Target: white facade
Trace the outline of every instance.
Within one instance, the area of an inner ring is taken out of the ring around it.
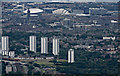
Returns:
[[[3,36],[2,39],[2,50],[5,51],[9,51],[9,37],[7,36]]]
[[[3,55],[8,55],[8,51],[2,51],[2,55],[5,56]]]
[[[54,14],[70,14],[69,11],[68,11],[64,9],[58,9],[51,12]]]
[[[14,51],[10,51],[9,54],[10,57],[13,58],[15,57],[15,52]]]
[[[59,55],[59,39],[53,39],[53,54],[55,55]]]
[[[43,10],[41,9],[35,8],[31,8],[29,9],[31,14],[35,14],[43,12]],[[22,12],[27,13],[28,9]]]
[[[41,54],[48,54],[48,38],[46,37],[41,37]]]
[[[109,40],[110,39],[115,40],[115,37],[103,37],[103,40]]]
[[[72,49],[71,48],[68,52],[68,63],[74,63],[74,50]]]
[[[9,47],[9,37],[7,36],[2,36],[2,54],[4,55],[8,55]]]
[[[36,36],[30,36],[30,51],[36,52]]]
[[[6,73],[12,72],[12,66],[11,65],[7,65],[6,68]]]

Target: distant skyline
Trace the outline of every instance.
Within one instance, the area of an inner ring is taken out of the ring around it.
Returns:
[[[34,2],[38,1],[36,2],[47,1],[66,1],[79,2],[116,2],[120,1],[120,0],[0,0],[1,1],[20,1],[29,2],[33,2],[36,1]]]

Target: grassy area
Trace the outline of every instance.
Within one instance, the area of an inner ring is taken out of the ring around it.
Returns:
[[[57,62],[67,62],[67,60],[63,59],[57,59]]]
[[[33,63],[36,63],[40,65],[43,65],[52,67],[56,67],[55,66],[53,62],[48,62],[53,60],[48,60],[44,59],[46,60],[38,60]]]

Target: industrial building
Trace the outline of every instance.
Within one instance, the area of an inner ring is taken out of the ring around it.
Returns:
[[[107,14],[107,10],[103,8],[89,8],[89,14],[94,15],[102,15]]]

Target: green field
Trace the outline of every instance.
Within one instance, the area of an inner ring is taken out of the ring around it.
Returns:
[[[50,66],[51,67],[55,67],[54,63],[52,62],[48,62],[53,60],[49,60],[43,59],[45,60],[38,60],[33,62],[36,63],[40,65]]]
[[[57,62],[67,62],[67,60],[63,59],[57,59]]]

